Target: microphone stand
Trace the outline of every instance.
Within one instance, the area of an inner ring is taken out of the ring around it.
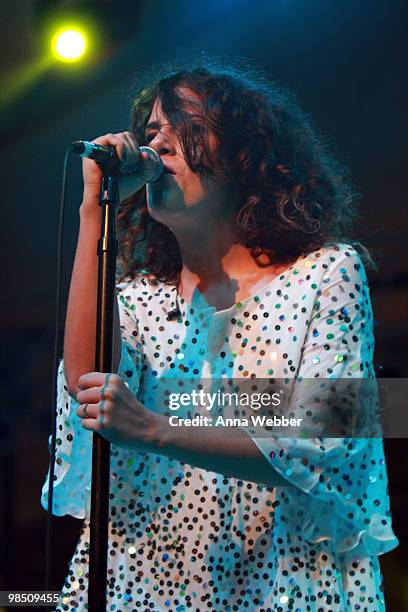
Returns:
[[[95,371],[111,373],[113,365],[113,332],[116,273],[117,240],[115,233],[115,219],[118,196],[117,180],[109,160],[103,167],[104,173],[99,204],[102,208],[101,234],[98,243],[98,272],[97,317],[95,359]],[[94,431],[93,436],[91,504],[90,519],[90,548],[89,565],[88,608],[89,612],[106,612],[108,537],[109,504],[110,464],[110,442]]]

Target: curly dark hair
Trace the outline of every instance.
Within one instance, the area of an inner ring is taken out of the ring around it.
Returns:
[[[131,128],[140,145],[145,144],[145,130],[155,99],[160,98],[163,111],[179,138],[188,165],[195,172],[225,184],[233,182],[240,195],[240,206],[236,211],[235,218],[241,241],[261,265],[286,263],[325,245],[339,242],[356,243],[350,239],[349,232],[355,213],[356,196],[345,171],[328,153],[312,126],[310,120],[300,108],[293,95],[261,77],[249,77],[233,68],[216,69],[207,66],[173,72],[141,90],[134,101],[131,117]],[[158,280],[177,285],[182,262],[176,238],[169,228],[150,217],[147,208],[145,191],[142,190],[121,203],[118,215],[118,227],[120,239],[120,276],[134,278],[139,272],[148,273]],[[179,92],[179,87],[187,87],[199,95],[202,102],[199,131],[192,115],[185,109],[185,101]],[[214,134],[219,144],[214,154],[209,151],[208,133]]]

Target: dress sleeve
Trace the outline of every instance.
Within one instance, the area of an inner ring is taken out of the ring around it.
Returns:
[[[58,516],[67,515],[82,519],[89,513],[90,503],[92,459],[92,432],[82,428],[80,419],[76,413],[79,404],[68,393],[64,370],[64,364],[62,360],[59,365],[57,377],[56,434],[56,451],[54,469],[53,502],[52,513]],[[117,285],[119,311],[122,345],[118,372],[133,394],[137,395],[139,387],[142,357],[142,346],[139,339],[135,307],[130,293],[128,284]],[[49,470],[42,489],[41,504],[44,509],[48,509]],[[51,435],[48,442],[51,449]],[[112,450],[117,447],[111,445]]]
[[[297,526],[309,542],[332,540],[339,553],[360,548],[370,554],[380,554],[393,548],[399,543],[392,530],[383,446],[381,437],[307,437],[280,438],[275,436],[253,437],[254,441],[276,471],[295,486],[286,488],[284,495],[292,504],[291,512],[296,514]],[[326,384],[336,380],[340,383],[357,378],[374,379],[373,362],[373,320],[367,281],[362,262],[354,249],[348,248],[332,252],[321,280],[305,340],[296,379],[300,387],[304,382],[317,379]],[[303,400],[302,409],[309,408],[311,413],[325,410],[324,403],[305,405]],[[289,409],[299,412],[299,400],[295,393]],[[312,399],[306,394],[306,402]]]

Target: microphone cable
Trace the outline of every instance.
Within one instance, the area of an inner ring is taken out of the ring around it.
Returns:
[[[56,303],[53,359],[54,371],[52,391],[51,414],[51,441],[48,445],[50,456],[46,529],[45,590],[52,591],[50,582],[51,578],[51,562],[53,546],[52,526],[53,491],[56,448],[56,422],[57,380],[58,362],[60,346],[60,332],[61,298],[62,272],[62,253],[66,195],[67,190],[68,160],[72,149],[68,147],[64,156],[62,182],[61,194],[59,211],[57,251]],[[51,607],[47,606],[45,610],[50,611]]]

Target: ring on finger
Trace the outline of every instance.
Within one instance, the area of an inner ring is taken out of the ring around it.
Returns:
[[[83,418],[90,418],[90,416],[87,412],[87,408],[89,404],[90,403],[86,403],[85,407],[84,405],[83,414]]]

